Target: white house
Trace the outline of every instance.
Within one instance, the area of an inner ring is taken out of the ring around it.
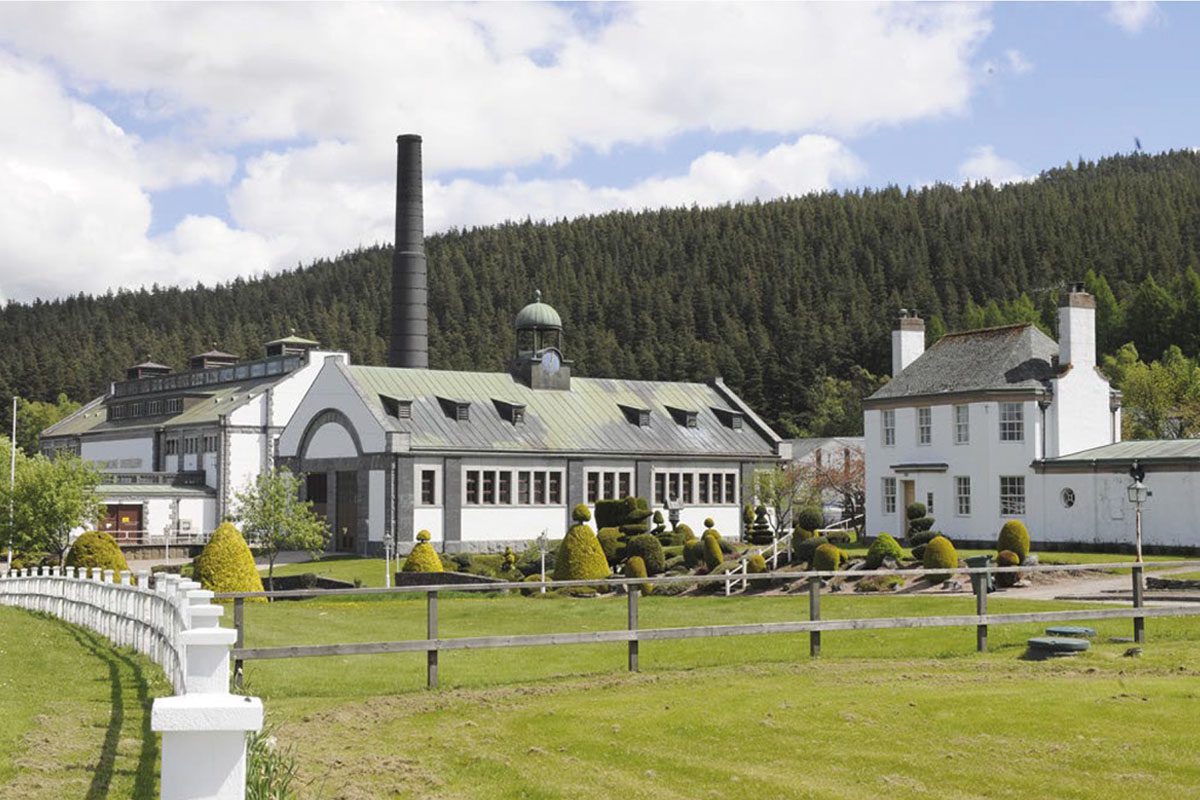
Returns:
[[[316,342],[292,336],[267,343],[265,357],[245,362],[230,354],[212,351],[191,357],[187,371],[173,372],[169,366],[148,362],[128,368],[125,381],[114,382],[106,394],[87,403],[83,408],[41,433],[43,452],[70,451],[95,464],[104,476],[99,491],[107,511],[99,527],[113,534],[124,547],[204,542],[221,519],[233,511],[235,493],[248,487],[261,471],[273,465],[275,441],[330,353],[319,350]]]
[[[938,528],[958,542],[992,543],[1007,519],[1026,519],[1036,540],[1065,537],[1045,493],[1057,490],[1042,478],[1047,471],[1037,466],[1076,452],[1120,442],[1120,397],[1096,367],[1095,306],[1093,297],[1075,285],[1066,294],[1058,313],[1059,343],[1028,323],[946,335],[925,351],[923,320],[904,311],[893,333],[893,379],[864,402],[866,454],[867,531],[872,537],[881,533],[907,534],[906,506],[916,500],[926,505]],[[1092,541],[1105,537],[1115,541],[1131,538],[1123,531],[1109,530],[1075,534]]]
[[[366,553],[380,551],[387,536],[406,548],[423,528],[443,550],[492,549],[535,539],[543,530],[553,539],[565,534],[574,505],[637,495],[661,510],[669,499],[683,507],[681,520],[699,532],[708,516],[730,536],[739,530],[742,508],[754,468],[776,464],[788,454],[788,446],[718,378],[707,384],[574,377],[562,350],[562,324],[556,310],[539,300],[523,308],[516,318],[517,350],[510,371],[493,373],[352,365],[343,355],[329,356],[279,439],[279,462],[306,476],[306,496],[321,508],[333,524],[337,549]]]

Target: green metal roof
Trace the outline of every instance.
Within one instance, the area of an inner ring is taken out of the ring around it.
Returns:
[[[541,293],[539,289],[536,293],[535,302],[528,304],[519,311],[515,320],[515,325],[518,330],[537,329],[563,329],[561,319],[557,311],[548,304],[541,302]]]
[[[1045,460],[1047,464],[1087,464],[1093,462],[1122,462],[1136,460],[1140,462],[1153,463],[1157,461],[1176,461],[1195,460],[1200,468],[1200,439],[1176,439],[1172,440],[1131,440],[1106,445]]]
[[[508,374],[358,366],[342,367],[378,413],[395,430],[410,432],[413,450],[653,454],[773,459],[778,438],[723,385],[572,377],[570,390],[533,390]],[[413,401],[411,419],[400,420],[386,416],[380,395]],[[457,421],[449,416],[438,398],[450,398],[471,403],[468,421]],[[525,405],[524,423],[514,424],[503,417],[495,402]],[[674,420],[667,407],[697,410],[697,427],[690,428]],[[650,426],[632,424],[620,406],[650,409]],[[723,422],[714,409],[746,419],[742,429],[733,429]]]
[[[319,342],[301,337],[294,334],[268,342],[267,341],[266,346],[281,344],[288,344],[300,346],[308,346],[315,347],[319,346]]]

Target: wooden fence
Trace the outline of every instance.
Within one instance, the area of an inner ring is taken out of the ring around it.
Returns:
[[[844,577],[945,575],[947,570],[889,570],[776,572],[738,576],[738,581],[808,582],[809,616],[807,620],[645,629],[638,626],[638,602],[642,586],[686,583],[709,584],[729,581],[726,575],[619,578],[596,581],[514,582],[327,590],[299,590],[217,594],[215,599],[233,599],[237,638],[233,652],[235,679],[240,684],[246,660],[420,652],[426,653],[427,687],[436,688],[438,681],[438,656],[441,651],[626,642],[629,671],[637,671],[640,642],[734,636],[809,633],[811,656],[820,656],[821,632],[975,626],[977,652],[987,652],[988,627],[992,625],[1123,619],[1133,619],[1133,640],[1143,642],[1147,617],[1200,616],[1200,605],[1145,607],[1143,562],[1094,565],[1057,565],[955,569],[953,573],[971,575],[976,603],[976,614],[920,617],[821,619],[821,589],[825,578]],[[258,597],[275,599],[413,593],[426,594],[426,638],[396,641],[245,648],[244,599]],[[602,587],[627,592],[628,620],[626,629],[501,636],[440,637],[438,627],[438,595],[443,592],[500,592],[543,588]],[[1060,572],[1087,569],[1131,569],[1132,606],[1021,613],[993,614],[988,613],[988,577],[1000,573]],[[1190,565],[1196,562],[1153,562],[1155,568]]]

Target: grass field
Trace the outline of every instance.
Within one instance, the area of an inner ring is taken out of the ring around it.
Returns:
[[[308,795],[335,798],[401,797],[504,798],[629,797],[660,798],[720,797],[843,798],[893,797],[1126,798],[1130,780],[1146,795],[1193,796],[1200,792],[1200,732],[1193,723],[1200,711],[1200,627],[1195,619],[1150,620],[1144,656],[1124,658],[1127,644],[1107,643],[1107,637],[1131,635],[1129,621],[1101,622],[1094,650],[1068,662],[1023,661],[1024,643],[1040,626],[993,626],[988,655],[975,655],[973,628],[825,633],[821,659],[809,659],[806,634],[642,643],[640,675],[625,673],[625,646],[611,644],[442,653],[439,692],[425,692],[423,655],[355,656],[248,662],[249,691],[262,696],[283,740],[297,748]],[[392,598],[326,599],[247,606],[248,646],[419,638],[424,634],[424,601]],[[439,604],[442,636],[587,630],[624,627],[624,598],[591,599],[447,596]],[[650,627],[807,618],[807,597],[801,596],[642,598],[640,625]],[[971,613],[973,598],[827,595],[821,603],[825,618]],[[994,599],[989,607],[996,612],[1062,608],[1065,604]]]
[[[54,619],[0,606],[0,769],[0,798],[58,800],[62,798],[157,797],[158,744],[149,729],[149,704],[154,696],[171,693],[160,669],[138,655],[114,649],[104,638]]]

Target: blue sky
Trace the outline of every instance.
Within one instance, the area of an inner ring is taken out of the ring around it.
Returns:
[[[253,5],[198,4],[5,4],[0,7],[0,103],[23,110],[0,133],[0,299],[24,300],[123,286],[224,281],[390,239],[394,134],[413,131],[425,135],[427,229],[490,224],[513,218],[559,218],[616,209],[731,202],[864,186],[1028,180],[1045,168],[1132,150],[1136,136],[1149,152],[1200,146],[1194,90],[1200,75],[1200,8],[1192,4],[1010,3],[992,5],[714,4]]]

